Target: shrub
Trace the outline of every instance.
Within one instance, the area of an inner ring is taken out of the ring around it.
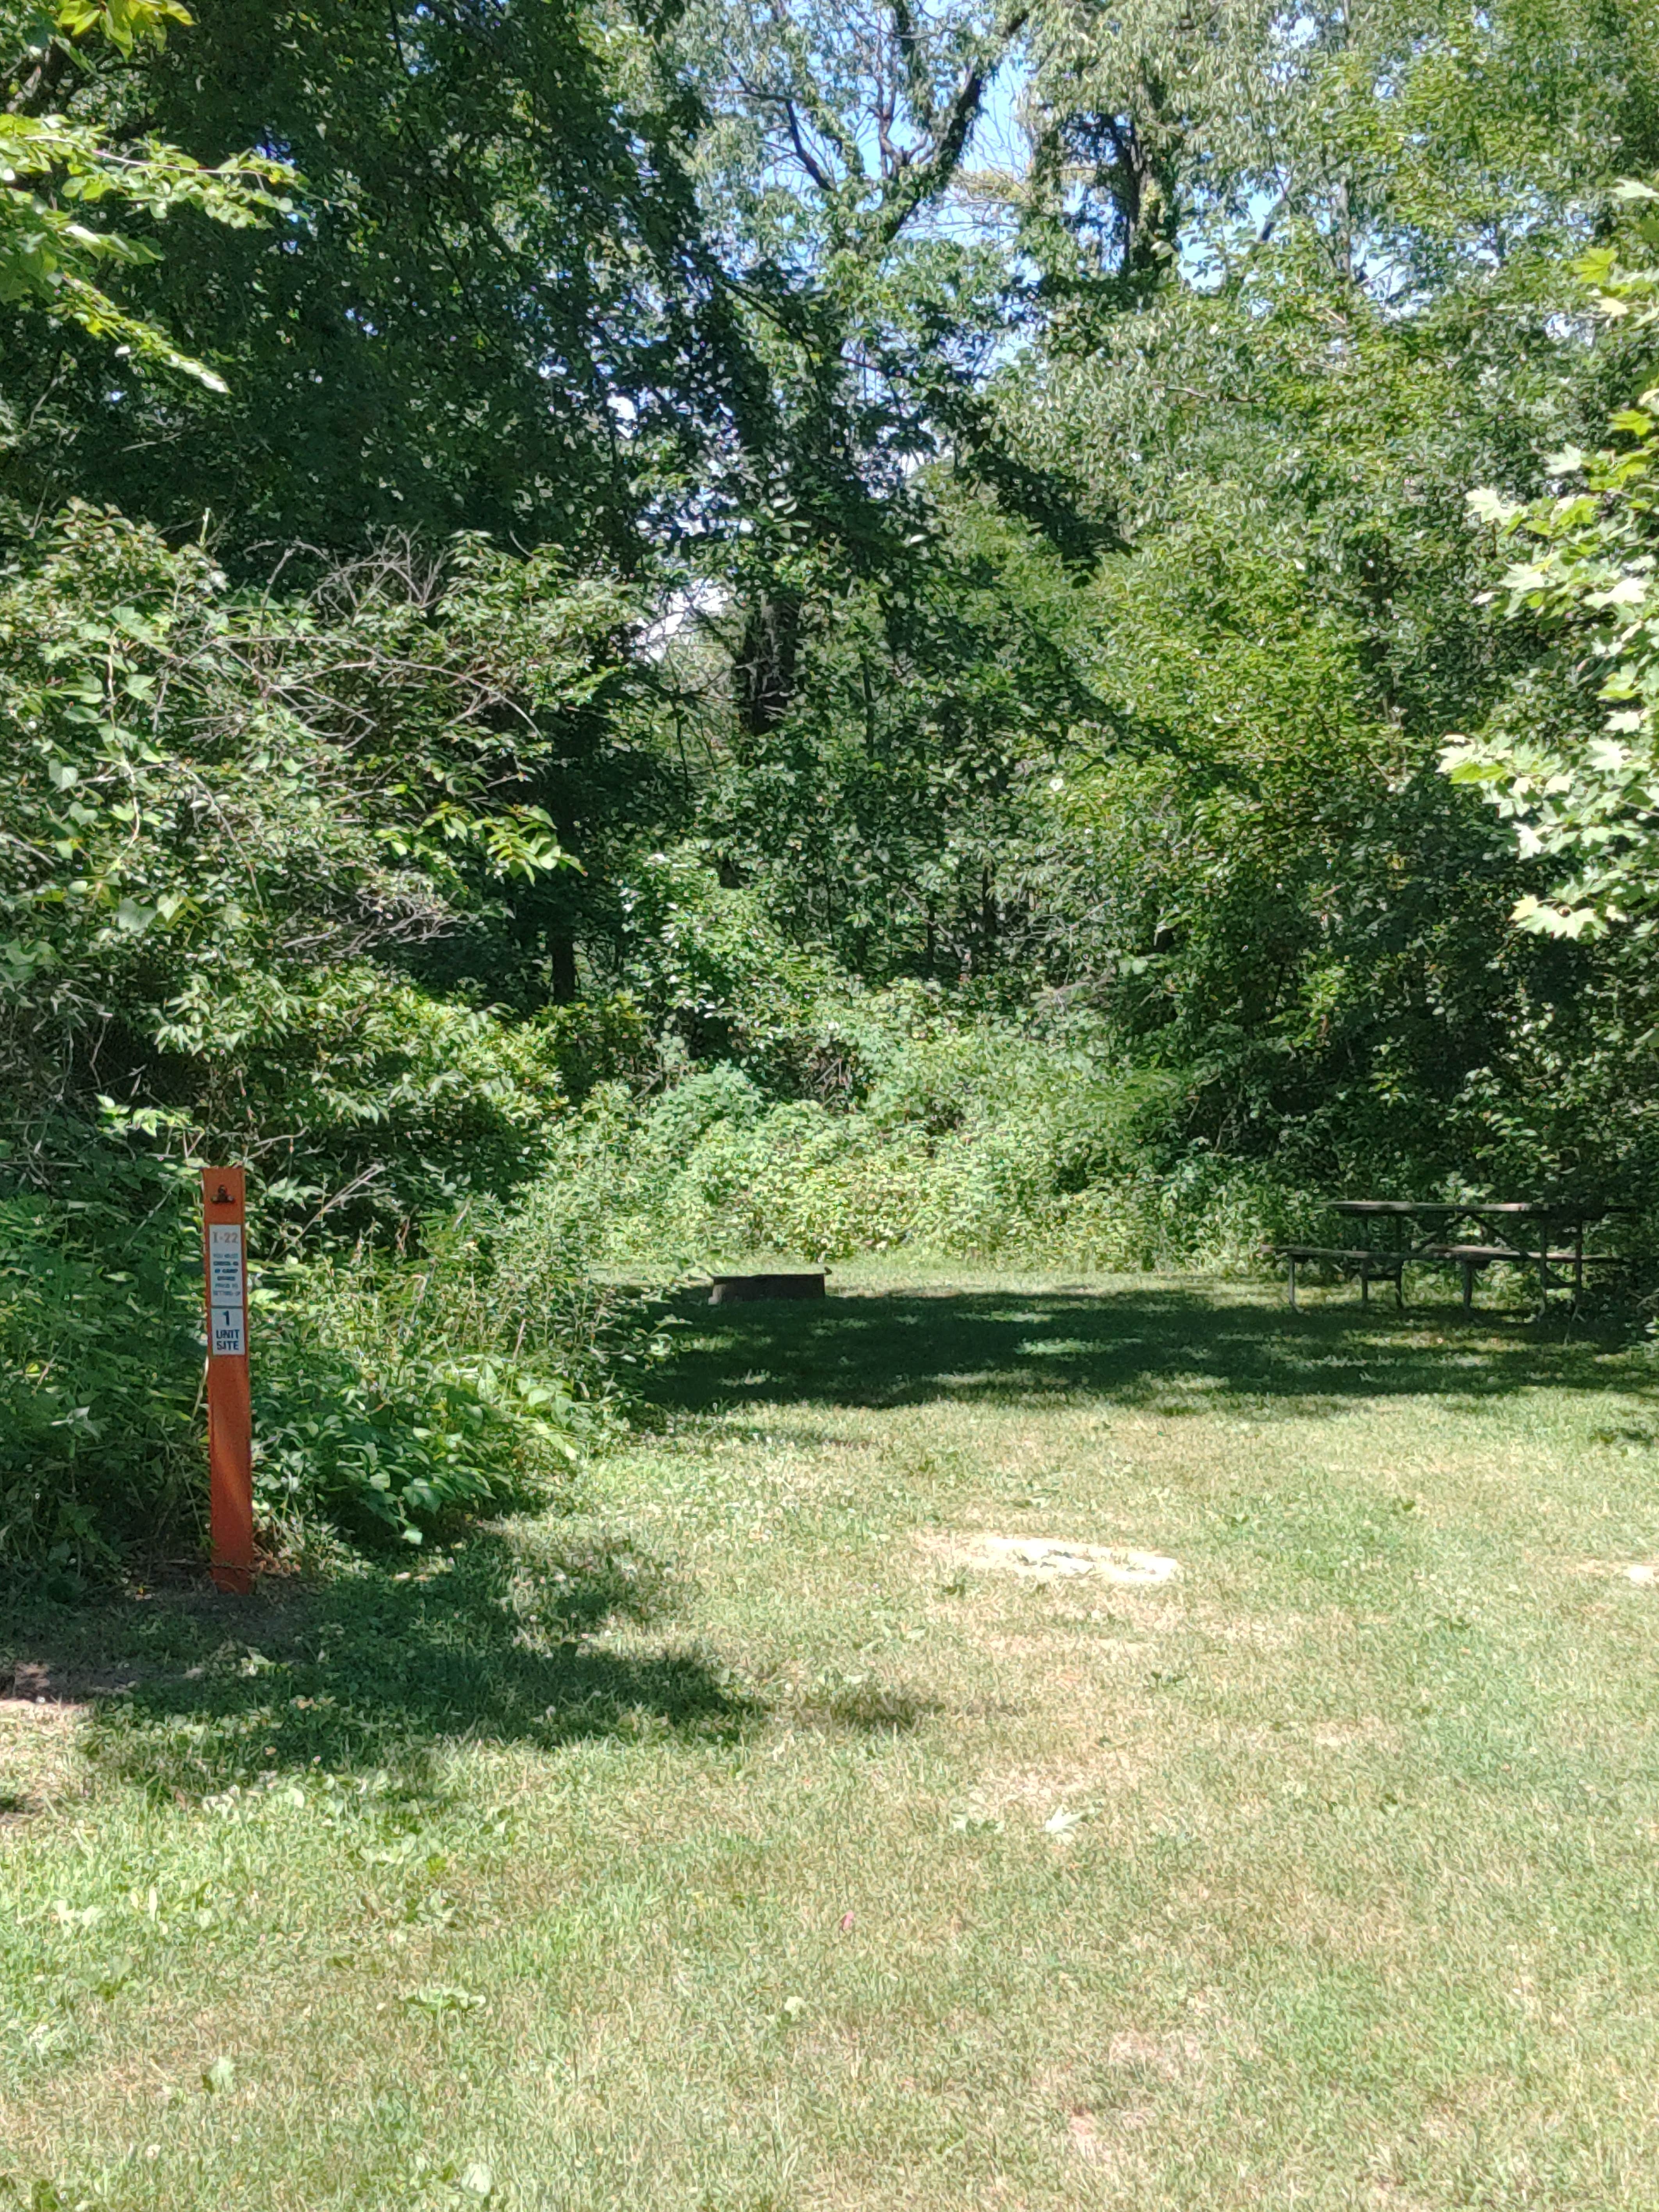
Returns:
[[[719,1258],[764,1249],[831,1258],[898,1244],[910,1237],[920,1210],[928,1161],[926,1144],[902,1132],[882,1130],[860,1113],[835,1113],[816,1101],[776,1104],[744,1127],[722,1121],[704,1132],[673,1184],[669,1214],[673,1240],[682,1248],[696,1244]]]
[[[847,1029],[856,1033],[869,1085],[861,1103],[768,1098],[750,1073],[727,1063],[701,1069],[656,1097],[632,1099],[618,1086],[602,1087],[554,1137],[550,1181],[566,1208],[591,1222],[598,1249],[617,1263],[691,1267],[766,1250],[829,1259],[903,1245],[966,1257],[1006,1255],[1124,1268],[1191,1266],[1245,1272],[1259,1265],[1263,1245],[1308,1230],[1315,1201],[1265,1165],[1170,1145],[1168,1130],[1185,1090],[1179,1078],[984,1024],[957,1030],[896,994],[857,1003]]]
[[[394,1537],[418,1544],[427,1531],[462,1514],[506,1510],[538,1502],[574,1456],[580,1416],[565,1379],[482,1347],[451,1349],[453,1324],[441,1310],[449,1281],[433,1285],[439,1269],[400,1266],[364,1249],[297,1266],[264,1291],[255,1379],[256,1502],[264,1519],[296,1532],[323,1521],[359,1537]],[[435,1319],[423,1318],[429,1297]]]
[[[460,1513],[495,1513],[549,1497],[614,1396],[613,1366],[650,1342],[640,1299],[596,1284],[589,1267],[593,1229],[542,1186],[514,1206],[488,1197],[430,1218],[404,1249],[356,1243],[282,1253],[280,1217],[255,1194],[251,1225],[256,1502],[268,1536],[333,1528],[356,1539],[415,1540]],[[200,1249],[194,1166],[135,1152],[130,1145],[79,1141],[58,1130],[53,1191],[14,1188],[0,1196],[0,1563],[109,1568],[131,1547],[199,1552],[205,1512]]]
[[[592,1270],[593,1224],[568,1205],[556,1183],[532,1184],[515,1205],[483,1199],[424,1223],[416,1249],[406,1255],[359,1244],[271,1271],[258,1292],[264,1350],[255,1370],[258,1497],[272,1518],[323,1519],[359,1535],[390,1534],[409,1542],[460,1513],[495,1513],[546,1502],[616,1397],[615,1366],[659,1346],[638,1294],[599,1283]]]
[[[1261,1166],[1206,1152],[1193,1152],[1158,1171],[1147,1165],[1053,1201],[1030,1243],[1033,1255],[1112,1271],[1194,1269],[1226,1274],[1249,1274],[1261,1270],[1266,1249],[1275,1243],[1310,1238],[1319,1226],[1323,1201],[1318,1194],[1296,1189]]]
[[[0,1565],[51,1559],[67,1567],[110,1562],[136,1536],[171,1539],[190,1529],[199,1510],[199,1455],[193,1448],[201,1389],[200,1253],[182,1190],[154,1175],[145,1178],[148,1207],[136,1206],[135,1181],[86,1162],[72,1198],[15,1189],[0,1199]]]

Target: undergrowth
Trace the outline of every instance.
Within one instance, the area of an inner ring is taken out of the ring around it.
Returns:
[[[692,1266],[764,1250],[832,1259],[902,1247],[940,1255],[1133,1269],[1191,1267],[1240,1273],[1259,1267],[1265,1246],[1304,1231],[1320,1200],[1266,1166],[1196,1147],[1173,1150],[1160,1142],[1178,1082],[1154,1069],[1107,1069],[1084,1054],[985,1030],[902,1040],[852,1099],[769,1097],[744,1070],[728,1062],[702,1069],[645,1098],[618,1084],[599,1085],[556,1138],[540,1188],[570,1214],[592,1223],[598,1248],[615,1264]]]
[[[321,1244],[293,1236],[275,1208],[255,1206],[249,1234],[256,1498],[266,1544],[293,1551],[325,1530],[363,1542],[419,1542],[458,1516],[525,1509],[554,1497],[580,1449],[611,1419],[619,1366],[649,1354],[654,1340],[646,1302],[593,1276],[589,1227],[554,1211],[548,1191],[532,1189],[517,1206],[483,1198],[413,1226],[399,1249],[362,1237]],[[15,1188],[0,1200],[0,1569],[32,1562],[70,1579],[112,1569],[129,1554],[196,1555],[204,1533],[201,1261],[193,1167],[180,1160],[89,1152],[54,1189]]]

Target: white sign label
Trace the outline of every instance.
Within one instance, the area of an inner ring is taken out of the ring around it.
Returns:
[[[212,1318],[211,1350],[215,1356],[244,1357],[246,1352],[246,1335],[242,1310],[239,1309],[214,1309]]]
[[[215,1356],[244,1357],[246,1352],[244,1282],[243,1228],[237,1224],[210,1224],[209,1230],[209,1301],[210,1317],[210,1350]]]

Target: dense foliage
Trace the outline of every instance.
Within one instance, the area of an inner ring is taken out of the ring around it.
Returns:
[[[307,9],[235,0],[65,0],[54,16],[7,6],[0,238],[0,1557],[81,1566],[141,1537],[188,1549],[201,1499],[192,1164],[234,1155],[254,1177],[261,1506],[271,1541],[399,1539],[545,1492],[652,1342],[646,1310],[605,1288],[762,1249],[813,1257],[886,1247],[1243,1267],[1334,1189],[1586,1189],[1658,1207],[1654,558],[1659,47],[1639,0],[1389,0],[1286,12],[1257,1],[640,7],[526,0]]]
[[[1544,462],[1553,475],[1583,487],[1527,504],[1506,502],[1486,489],[1471,494],[1472,507],[1522,553],[1501,580],[1510,616],[1546,630],[1552,649],[1514,678],[1475,738],[1449,746],[1444,763],[1454,781],[1486,786],[1504,815],[1517,823],[1521,849],[1576,866],[1576,873],[1544,899],[1528,893],[1515,912],[1523,926],[1571,939],[1633,921],[1637,935],[1649,934],[1659,902],[1659,588],[1653,472],[1659,459],[1659,386],[1611,417],[1620,445],[1587,455],[1571,446]],[[1596,283],[1596,305],[1609,319],[1633,316],[1638,331],[1659,320],[1659,270],[1622,265],[1614,248],[1601,246],[1585,257],[1580,270]],[[1637,229],[1643,248],[1659,246],[1659,191],[1628,182],[1617,197],[1644,209]]]

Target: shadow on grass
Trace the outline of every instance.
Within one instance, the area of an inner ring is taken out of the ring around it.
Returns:
[[[1392,1309],[1334,1303],[1298,1311],[1232,1293],[1162,1285],[1112,1289],[878,1294],[710,1308],[694,1295],[682,1301],[677,1355],[653,1376],[650,1395],[665,1412],[726,1411],[785,1403],[896,1407],[939,1400],[1041,1405],[1097,1401],[1177,1418],[1224,1409],[1262,1415],[1340,1412],[1360,1401],[1409,1395],[1480,1401],[1538,1387],[1650,1395],[1654,1384],[1626,1353],[1633,1340],[1630,1324],[1595,1328],[1558,1315],[1540,1322],[1493,1309],[1466,1317],[1457,1307]]]
[[[0,1693],[89,1706],[84,1747],[108,1773],[186,1798],[284,1769],[388,1770],[413,1788],[430,1788],[444,1751],[464,1740],[552,1748],[587,1740],[729,1741],[765,1718],[766,1707],[690,1643],[630,1652],[597,1639],[606,1625],[660,1619],[674,1595],[658,1565],[617,1540],[584,1540],[555,1522],[512,1537],[485,1530],[437,1559],[380,1563],[235,1601],[195,1586],[75,1606],[9,1604],[0,1616]],[[1654,1383],[1627,1352],[1630,1337],[1488,1313],[1323,1304],[1297,1314],[1243,1294],[1159,1284],[1125,1288],[882,1295],[713,1309],[687,1298],[677,1357],[653,1373],[649,1389],[661,1413],[752,1409],[759,1427],[771,1406],[897,1407],[955,1399],[1043,1407],[1073,1402],[1130,1407],[1171,1418],[1228,1412],[1255,1417],[1359,1411],[1365,1401],[1413,1395],[1477,1402],[1538,1387],[1652,1399]],[[874,1730],[915,1725],[921,1714],[875,1692],[818,1701],[812,1724]],[[1659,1422],[1639,1421],[1613,1407],[1607,1436],[1651,1436]]]
[[[761,1712],[708,1655],[690,1647],[632,1655],[589,1641],[607,1623],[656,1618],[671,1594],[653,1562],[613,1542],[562,1547],[557,1530],[520,1543],[483,1531],[453,1552],[405,1569],[372,1563],[325,1580],[235,1600],[196,1586],[71,1606],[10,1607],[0,1638],[0,1690],[90,1707],[82,1747],[104,1771],[164,1794],[194,1796],[283,1769],[387,1770],[413,1789],[431,1786],[434,1759],[463,1739],[550,1748],[588,1739],[720,1741],[738,1735]]]

